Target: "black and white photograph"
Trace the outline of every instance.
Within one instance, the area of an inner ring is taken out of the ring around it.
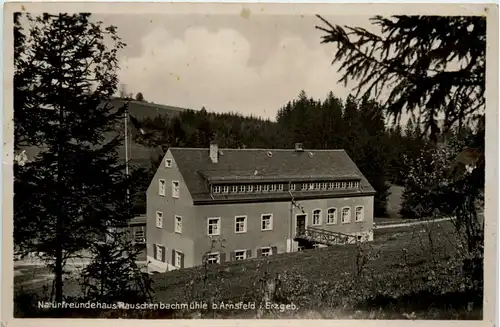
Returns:
[[[40,323],[40,318],[143,319],[206,319],[294,320],[470,320],[493,325],[497,306],[498,136],[498,6],[483,4],[368,5],[364,4],[154,3],[38,3],[9,3],[4,6],[4,110],[2,315],[19,325]]]

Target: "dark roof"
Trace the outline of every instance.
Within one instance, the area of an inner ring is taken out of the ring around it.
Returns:
[[[146,225],[147,219],[146,215],[139,215],[141,216],[136,216],[129,220],[129,225]]]
[[[303,192],[294,192],[294,198],[306,198],[313,197],[318,198],[374,194],[375,191],[344,150],[306,150],[300,153],[294,150],[274,149],[220,149],[218,162],[214,163],[210,160],[208,148],[169,148],[172,154],[195,203],[211,202],[215,201],[230,202],[262,201],[271,199],[287,201],[291,196],[287,193],[231,195],[219,195],[213,199],[209,192],[208,182],[215,183],[234,183],[276,181],[288,182],[297,181],[360,180],[360,190],[346,190]]]

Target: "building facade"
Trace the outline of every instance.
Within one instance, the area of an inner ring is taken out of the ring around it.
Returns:
[[[207,259],[210,264],[259,257],[300,250],[304,244],[296,236],[310,230],[348,235],[355,241],[372,241],[374,190],[344,150],[303,150],[300,145],[291,150],[239,149],[219,149],[215,143],[209,149],[191,148],[169,148],[147,191],[147,257],[151,271],[164,271],[200,265]]]

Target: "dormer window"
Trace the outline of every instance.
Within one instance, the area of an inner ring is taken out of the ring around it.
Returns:
[[[321,190],[321,183],[315,183],[315,189],[319,190],[320,188]]]
[[[255,191],[257,192],[261,192],[262,190],[262,185],[258,184],[256,185],[255,186]]]
[[[278,184],[278,191],[281,191],[279,192],[283,191],[284,187],[283,184]]]
[[[308,189],[308,184],[305,183],[301,185],[301,190],[305,191],[306,190]]]
[[[222,187],[222,192],[225,193],[229,193],[229,186],[226,185]]]
[[[264,192],[268,192],[269,190],[269,185],[268,184],[264,184],[262,187]]]
[[[232,188],[231,187],[233,193],[237,193],[238,191],[238,186],[237,185],[233,185]]]
[[[310,183],[309,186],[309,190],[314,190],[314,183]]]
[[[239,191],[240,193],[244,193],[245,191],[245,185],[240,185],[239,187]]]
[[[253,185],[247,185],[246,188],[246,192],[252,192],[253,190]]]
[[[217,194],[221,192],[221,186],[215,185],[217,186],[213,186],[213,193]]]
[[[277,190],[277,185],[275,184],[271,184],[270,186],[270,190],[274,192],[275,191]]]
[[[290,184],[289,185],[289,190],[291,191],[295,191],[296,189],[296,185],[292,183]]]

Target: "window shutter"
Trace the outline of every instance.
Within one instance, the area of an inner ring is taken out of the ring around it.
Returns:
[[[162,256],[161,260],[162,262],[166,262],[166,249],[167,251],[166,247],[162,246]]]
[[[262,249],[258,248],[260,249],[257,249],[257,257],[261,257],[262,255]]]
[[[156,261],[157,259],[157,244],[153,244],[153,257]]]
[[[273,255],[279,253],[277,251],[277,247],[275,246],[271,248],[272,253]]]
[[[224,263],[226,260],[226,253],[220,253],[220,263]]]
[[[247,250],[246,252],[246,256],[247,260],[249,258],[251,258],[252,254],[252,250]]]
[[[180,253],[181,259],[181,267],[179,268],[184,268],[184,253]]]
[[[176,257],[175,259],[176,256],[176,252],[174,248],[172,251],[172,258],[171,263],[174,267],[176,264],[176,259],[175,261]]]
[[[230,254],[230,261],[235,261],[235,251],[231,251]]]

